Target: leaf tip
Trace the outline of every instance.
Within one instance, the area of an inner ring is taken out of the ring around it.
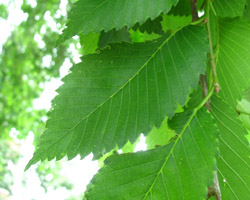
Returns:
[[[60,46],[64,41],[63,37],[61,36],[63,35],[60,35],[56,42],[55,46],[56,48]]]
[[[33,156],[29,161],[24,170],[25,171],[26,171],[33,165],[37,163],[40,159],[38,159],[34,154]]]
[[[25,171],[27,171],[31,166],[31,165],[35,164],[32,159],[31,159],[26,166],[24,170]]]

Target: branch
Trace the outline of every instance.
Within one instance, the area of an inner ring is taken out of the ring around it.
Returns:
[[[190,0],[191,9],[192,13],[192,21],[197,21],[199,18],[197,10],[197,0]]]

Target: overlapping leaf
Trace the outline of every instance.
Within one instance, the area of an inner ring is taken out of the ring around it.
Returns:
[[[242,96],[245,90],[249,87],[250,83],[250,40],[249,36],[250,32],[250,24],[247,20],[241,19],[237,19],[235,20],[221,20],[219,24],[219,45],[218,56],[217,71],[219,82],[221,89],[221,95],[227,103],[231,106],[235,107],[237,102]]]
[[[147,136],[146,139],[147,149],[152,149],[156,147],[161,145],[161,146],[165,145],[169,143],[171,138],[172,138],[176,135],[174,131],[169,129],[167,121],[168,121],[168,118],[166,117],[159,128],[154,127]]]
[[[167,15],[163,15],[162,28],[163,26],[164,31],[170,31],[168,30],[172,31],[178,29],[183,26],[187,25],[192,22],[192,16],[183,16]]]
[[[220,156],[218,160],[218,173],[222,195],[222,200],[246,200],[250,199],[250,150],[249,143],[245,137],[247,133],[246,129],[245,129],[237,118],[236,112],[220,99],[217,97],[213,97],[211,101],[211,112],[215,119],[218,127],[220,131]]]
[[[118,200],[123,199],[146,200],[161,199],[172,200],[193,199],[197,200],[206,198],[207,192],[207,187],[212,183],[213,177],[213,172],[216,167],[216,162],[215,158],[218,153],[218,133],[213,118],[203,107],[202,110],[189,111],[177,117],[174,122],[179,121],[178,128],[179,137],[173,142],[165,146],[144,152],[140,152],[132,154],[114,155],[109,158],[105,161],[105,165],[91,181],[91,188],[84,197],[88,200],[100,199],[105,200],[116,199]]]
[[[114,29],[119,30],[126,26],[129,28],[136,24],[138,21],[141,25],[149,18],[154,19],[160,15],[160,13],[167,13],[173,5],[174,5],[179,1],[177,0],[137,0],[119,0],[121,1],[113,0],[79,0],[76,4],[69,16],[69,21],[66,28],[63,32],[58,41],[58,45],[59,44],[70,38],[75,35],[81,33],[85,34],[93,31],[95,32],[99,32],[103,30],[106,32]]]
[[[139,29],[142,33],[146,32],[150,34],[152,33],[163,34],[163,32],[161,22],[163,18],[161,17],[163,16],[160,16],[158,17],[153,20],[149,19],[144,23],[141,26],[139,23],[135,24],[135,27],[134,25],[133,30],[135,30]]]
[[[152,129],[153,124],[159,127],[166,115],[172,117],[177,106],[178,101],[183,106],[188,97],[190,87],[196,88],[199,78],[199,74],[204,72],[206,65],[207,44],[204,27],[190,26],[183,29],[167,38],[163,37],[158,40],[146,43],[111,45],[111,49],[106,49],[99,54],[86,56],[82,58],[83,62],[77,65],[72,68],[72,73],[64,78],[64,85],[59,88],[59,94],[53,101],[53,108],[49,115],[49,119],[47,122],[47,129],[42,136],[40,145],[27,167],[39,161],[47,158],[50,160],[54,158],[60,159],[67,154],[70,159],[80,154],[82,158],[92,152],[97,157],[106,152],[114,148],[117,143],[120,148],[129,140],[132,142],[136,140],[140,133],[147,133]]]
[[[85,55],[91,54],[95,53],[98,48],[98,44],[100,35],[100,33],[96,33],[90,32],[92,33],[85,34],[81,34],[80,37],[80,42],[82,47],[83,53],[82,51],[83,55]]]
[[[242,16],[246,5],[246,0],[215,0],[214,2],[213,0],[213,5],[216,12],[219,17],[233,17]]]
[[[118,31],[114,30],[113,30],[106,32],[102,31],[99,39],[98,46],[101,48],[103,48],[107,46],[108,44],[113,43],[131,42],[132,42],[129,32],[125,28]]]

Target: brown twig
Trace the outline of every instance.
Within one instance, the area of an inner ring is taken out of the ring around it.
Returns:
[[[206,74],[204,75],[200,75],[200,81],[199,81],[202,88],[202,94],[203,98],[208,95],[208,90],[207,79]],[[190,2],[192,13],[192,20],[193,22],[199,19],[198,15],[197,6],[197,0],[190,0]],[[209,100],[205,103],[205,107],[209,110],[210,110]]]
[[[199,19],[198,13],[197,10],[197,0],[190,0],[191,9],[192,13],[192,21],[195,21]]]
[[[199,80],[202,90],[202,98],[206,97],[208,93],[208,88],[207,79],[206,72],[205,75],[200,74],[202,75],[200,75],[200,80]],[[210,101],[208,100],[205,104],[204,106],[209,110],[210,110]]]

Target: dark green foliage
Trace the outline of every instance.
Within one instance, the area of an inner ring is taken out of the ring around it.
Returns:
[[[146,32],[150,34],[152,33],[163,34],[162,25],[161,26],[162,16],[160,16],[153,20],[149,19],[145,22],[145,23],[141,25],[138,23],[132,28],[135,30],[139,29],[142,33]]]
[[[83,158],[91,152],[98,157],[102,154],[114,148],[116,144],[121,148],[128,140],[134,142],[141,132],[147,133],[151,130],[153,125],[160,126],[166,114],[172,117],[177,107],[177,102],[184,106],[187,99],[191,87],[195,89],[200,73],[204,73],[207,49],[206,40],[201,40],[194,42],[196,37],[205,38],[204,29],[200,27],[190,26],[168,37],[164,36],[160,39],[156,41],[140,44],[131,44],[111,45],[110,49],[104,51],[99,54],[86,56],[82,58],[83,62],[73,67],[71,74],[64,78],[65,85],[58,89],[59,95],[53,101],[53,110],[49,113],[50,118],[47,123],[47,129],[41,139],[41,143],[38,150],[27,167],[48,156],[50,160],[57,156],[58,160],[67,154],[69,158],[73,158],[79,153]],[[195,60],[190,60],[189,55],[196,56]],[[191,78],[186,80],[186,76]],[[199,52],[195,49],[200,48]],[[108,114],[108,118],[104,117]]]
[[[55,159],[59,160],[65,156],[71,159],[80,154],[82,159],[92,152],[95,159],[101,158],[100,163],[108,156],[101,169],[91,181],[83,199],[104,200],[114,199],[157,200],[167,199],[180,200],[206,199],[210,194],[211,188],[221,192],[223,200],[248,200],[250,196],[250,154],[249,143],[246,138],[249,125],[249,100],[246,91],[250,86],[250,27],[247,0],[233,0],[197,1],[197,10],[205,13],[197,22],[188,0],[159,0],[155,1],[143,0],[105,0],[79,0],[71,12],[67,26],[58,40],[59,44],[79,33],[84,55],[81,62],[71,68],[71,73],[63,79],[64,84],[58,89],[58,95],[52,102],[52,108],[49,113],[45,131],[42,136],[33,157],[28,164],[26,169],[39,161]],[[125,147],[133,151],[135,143],[142,132],[145,136],[149,151],[119,154],[113,151]],[[215,174],[218,175],[219,187],[212,184],[217,181]]]
[[[132,42],[130,36],[130,35],[126,28],[123,29],[118,31],[112,30],[108,32],[106,32],[102,31],[100,36],[98,44],[99,48],[105,48],[108,44],[113,43],[129,42],[128,43]]]

